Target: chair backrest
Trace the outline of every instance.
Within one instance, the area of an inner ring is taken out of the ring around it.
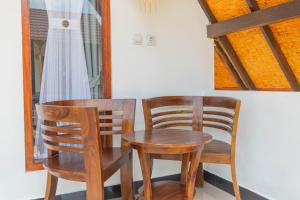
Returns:
[[[101,153],[102,145],[100,135],[104,135],[125,134],[133,132],[134,128],[135,106],[135,100],[108,100],[102,99],[100,100],[74,100],[50,102],[36,105],[38,117],[42,122],[41,127],[43,140],[46,147],[51,155],[59,155],[58,152],[77,154],[83,155],[86,171],[90,170],[92,166],[101,173],[102,151]],[[117,130],[113,130],[116,126]]]
[[[231,134],[232,138],[236,136],[237,127],[238,123],[240,108],[240,100],[228,97],[209,96],[205,96],[204,99],[203,120],[203,127],[211,128],[216,129],[227,132],[227,133]]]
[[[135,114],[136,104],[136,99],[97,99],[93,100],[76,100],[58,101],[45,103],[48,105],[72,106],[79,107],[96,107],[98,110],[99,121],[100,135],[103,136],[102,139],[106,139],[106,138],[111,136],[116,135],[131,133],[134,131]],[[112,140],[110,145],[108,146],[112,146]],[[102,144],[105,144],[104,141],[102,141]]]
[[[203,122],[203,127],[211,128],[227,132],[231,135],[231,158],[235,158],[237,130],[240,110],[240,106],[241,102],[240,100],[228,97],[205,96],[207,97],[204,97]]]
[[[167,128],[190,127],[194,130],[203,130],[203,128],[211,128],[220,130],[228,133],[235,138],[238,121],[240,106],[240,100],[228,97],[212,97],[206,96],[202,97],[190,96],[177,96],[175,97],[160,97],[148,99],[144,99],[143,102],[145,125],[146,129],[159,128]],[[155,111],[160,108],[164,108],[164,111]]]
[[[65,155],[76,155],[76,158],[80,158],[84,163],[85,174],[89,174],[94,173],[96,177],[102,181],[102,166],[101,139],[98,135],[99,131],[97,108],[93,107],[75,107],[55,105],[47,105],[44,104],[40,105],[36,105],[36,108],[39,119],[42,120],[41,128],[43,141],[48,151],[49,158],[56,157],[60,158],[60,153],[65,153]],[[61,167],[59,162],[57,167]],[[48,162],[46,158],[44,162]],[[65,160],[61,162],[68,162]]]
[[[205,128],[210,128],[219,130],[230,134],[231,138],[231,154],[232,158],[235,158],[236,146],[236,139],[241,100],[228,97],[206,96],[202,97],[188,96],[189,97],[181,96],[177,96],[175,97],[160,97],[143,100],[143,104],[145,124],[145,128],[149,130],[156,128],[171,128],[186,127],[197,131],[201,131]],[[162,107],[164,111],[157,111]]]
[[[143,99],[143,108],[144,112],[145,126],[146,130],[150,130],[153,128],[159,129],[166,128],[182,128],[180,127],[190,128],[193,130],[198,131],[202,130],[202,121],[203,97],[185,96],[167,96],[165,97],[160,97],[148,99]]]

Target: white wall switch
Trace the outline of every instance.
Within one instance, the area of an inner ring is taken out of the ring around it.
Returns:
[[[143,45],[144,41],[143,40],[143,35],[139,33],[135,34],[134,33],[133,40],[133,44],[136,45]]]

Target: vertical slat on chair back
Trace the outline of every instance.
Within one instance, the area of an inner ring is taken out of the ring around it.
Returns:
[[[235,126],[238,122],[238,117],[236,117],[239,113],[240,101],[236,99],[227,97],[210,97],[206,96],[205,98],[204,96],[203,123],[203,127],[216,129],[227,132],[227,133],[232,134],[231,135],[236,133],[236,131],[234,131]]]
[[[202,130],[202,117],[203,99],[202,97],[184,96],[171,96],[169,97],[160,97],[148,99],[143,99],[143,104],[145,124],[146,129],[149,130],[154,128],[158,129],[167,128],[171,128],[188,127],[194,130]]]
[[[100,135],[107,137],[114,135],[132,133],[134,130],[135,113],[136,103],[136,99],[97,99],[93,100],[79,100],[57,101],[49,104],[57,104],[67,106],[75,106],[96,107],[98,110],[98,114],[100,131]]]

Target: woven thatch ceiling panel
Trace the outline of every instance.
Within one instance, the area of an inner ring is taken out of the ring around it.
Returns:
[[[211,10],[218,21],[222,21],[236,17],[241,16],[245,14],[250,13],[250,10],[247,5],[246,0],[207,0],[207,2]]]
[[[295,18],[297,19],[294,19],[278,23],[270,25],[271,28],[277,41],[280,45],[281,49],[282,50],[299,82],[300,82],[300,18]]]
[[[258,90],[291,90],[292,88],[272,50],[269,45],[263,33],[259,27],[228,34],[227,36],[232,46],[246,71]],[[300,83],[300,18],[295,18],[290,20],[270,25],[273,34],[292,70]],[[215,18],[219,22],[252,13],[246,0],[207,0],[208,5]],[[218,89],[232,89],[232,87],[238,88],[233,78],[229,78],[228,75],[229,71],[224,71],[225,66],[224,61],[221,65],[222,60],[217,56],[215,56],[215,87]],[[256,0],[259,7],[263,9],[289,2],[288,0]]]
[[[269,8],[270,7],[280,5],[280,4],[289,2],[292,0],[261,0],[257,1],[257,3],[261,9]]]
[[[253,81],[257,88],[269,90],[270,89],[283,89],[290,88],[289,84],[283,73],[280,68],[280,67],[266,41],[263,35],[260,31],[258,27],[254,29],[252,29],[236,33],[229,34],[228,37],[241,60],[244,66],[250,77]]]

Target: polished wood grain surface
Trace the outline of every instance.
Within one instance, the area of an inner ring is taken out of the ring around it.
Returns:
[[[128,135],[123,135],[122,139],[138,151],[139,158],[143,176],[143,183],[144,181],[143,189],[140,189],[140,193],[139,200],[154,200],[171,198],[177,200],[191,200],[194,198],[195,190],[195,184],[197,171],[200,161],[202,152],[204,145],[212,141],[212,136],[203,133],[199,131],[193,131],[170,129],[153,129],[151,130],[141,131]],[[151,179],[152,164],[151,159],[151,154],[164,154],[162,155],[171,154],[183,154],[186,159],[183,179],[177,183],[167,181],[156,183],[152,186]]]
[[[188,153],[192,151],[197,150],[202,144],[206,144],[212,141],[212,136],[198,131],[193,131],[170,129],[152,129],[154,130],[138,131],[133,134],[127,135],[123,135],[122,138],[132,145],[137,147],[142,148],[148,153],[165,154],[179,154]]]
[[[143,100],[145,126],[146,130],[154,130],[158,128],[170,129],[179,128],[188,130],[201,131],[205,130],[205,132],[216,131],[221,133],[228,134],[231,138],[231,144],[224,141],[214,140],[204,146],[198,171],[196,185],[202,187],[204,183],[203,174],[203,163],[227,164],[231,166],[232,177],[236,199],[240,200],[239,186],[237,182],[235,164],[236,143],[237,137],[237,130],[240,107],[240,100],[228,97],[208,96],[201,97],[185,96],[167,96],[163,97],[157,97]],[[187,178],[186,173],[190,158],[188,155],[176,154],[163,154],[151,154],[150,158],[153,163],[153,159],[182,160],[181,178],[181,182],[185,182]]]
[[[42,133],[43,141],[48,150],[49,157],[43,160],[44,168],[48,171],[48,175],[45,200],[54,200],[57,186],[58,178],[63,178],[68,180],[86,182],[87,190],[87,200],[104,200],[104,182],[109,178],[117,171],[121,168],[121,176],[122,198],[125,200],[132,200],[134,195],[133,191],[132,168],[132,150],[126,143],[122,143],[119,147],[106,147],[102,140],[102,132],[104,132],[104,136],[118,134],[128,134],[132,133],[134,129],[135,107],[135,100],[112,100],[105,99],[101,100],[81,100],[59,101],[36,105],[38,116],[43,122],[41,127],[43,131]],[[107,126],[111,128],[110,132],[106,131]],[[112,119],[112,121],[107,121],[107,119]],[[113,119],[117,120],[116,124]],[[110,111],[109,114],[105,111]]]
[[[29,0],[22,0],[22,30],[23,62],[23,74],[24,106],[24,118],[25,140],[25,151],[26,167],[26,171],[32,171],[42,169],[42,162],[36,163],[34,160],[34,146],[33,142],[34,140],[33,136],[32,119],[32,80],[31,57],[31,53],[30,30],[30,23]]]

